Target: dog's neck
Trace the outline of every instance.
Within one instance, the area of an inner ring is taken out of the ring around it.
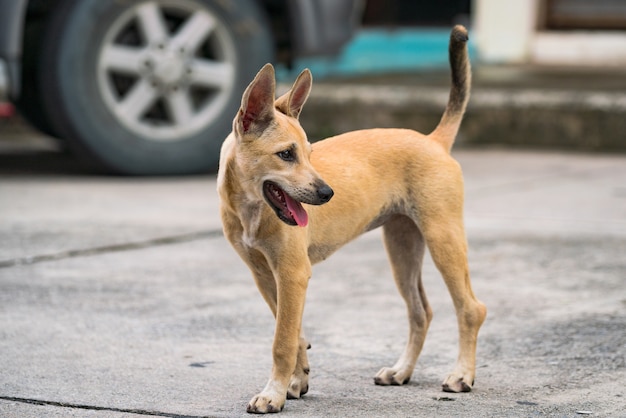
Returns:
[[[246,178],[244,173],[239,164],[236,157],[236,138],[232,134],[224,143],[220,160],[220,164],[221,168],[218,176],[218,192],[220,196],[221,211],[225,214],[237,219],[243,229],[241,239],[243,244],[247,246],[253,246],[262,224],[262,219],[269,214],[272,216],[271,211],[261,196],[254,198],[258,193],[250,193],[246,189],[246,185],[242,183],[242,179]]]

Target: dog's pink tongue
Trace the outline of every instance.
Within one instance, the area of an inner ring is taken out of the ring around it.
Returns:
[[[285,198],[287,207],[297,224],[301,227],[307,226],[308,222],[308,215],[301,203],[293,199],[286,194],[285,193]]]

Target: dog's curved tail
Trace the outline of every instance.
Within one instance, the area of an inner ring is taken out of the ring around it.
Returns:
[[[453,145],[457,134],[470,96],[471,74],[471,70],[467,47],[468,36],[467,29],[461,25],[456,25],[451,32],[449,46],[449,59],[451,68],[452,82],[449,98],[446,109],[438,125],[429,137],[438,142],[449,152]]]

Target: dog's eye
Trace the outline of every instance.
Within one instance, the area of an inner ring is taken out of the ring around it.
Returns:
[[[295,161],[295,155],[293,151],[294,150],[289,149],[278,152],[277,155],[283,160],[289,162]]]

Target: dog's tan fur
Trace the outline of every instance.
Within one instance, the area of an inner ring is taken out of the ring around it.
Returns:
[[[477,333],[486,315],[486,307],[473,296],[467,262],[467,248],[463,222],[463,184],[460,166],[449,154],[469,98],[470,71],[466,45],[467,32],[461,25],[453,29],[450,40],[452,83],[449,103],[439,125],[429,136],[405,129],[375,129],[351,132],[310,145],[297,119],[311,89],[311,76],[308,70],[303,71],[290,91],[275,101],[275,84],[273,66],[263,67],[244,93],[241,107],[233,123],[233,130],[222,146],[218,183],[224,232],[227,238],[251,270],[260,291],[276,318],[271,377],[264,390],[250,401],[247,411],[261,413],[282,411],[286,397],[297,398],[307,392],[309,368],[306,352],[308,345],[300,328],[311,265],[325,259],[340,247],[368,230],[383,226],[384,240],[398,288],[407,305],[409,320],[409,339],[404,352],[394,366],[381,369],[375,377],[375,383],[381,385],[401,385],[409,380],[422,347],[432,315],[421,281],[421,265],[426,244],[451,294],[457,314],[459,333],[459,354],[456,367],[443,383],[444,391],[469,392],[474,382]],[[307,204],[308,218],[284,207],[272,208],[268,194],[286,193],[293,199]],[[268,180],[282,190],[266,189]],[[288,225],[299,222],[303,227]]]

